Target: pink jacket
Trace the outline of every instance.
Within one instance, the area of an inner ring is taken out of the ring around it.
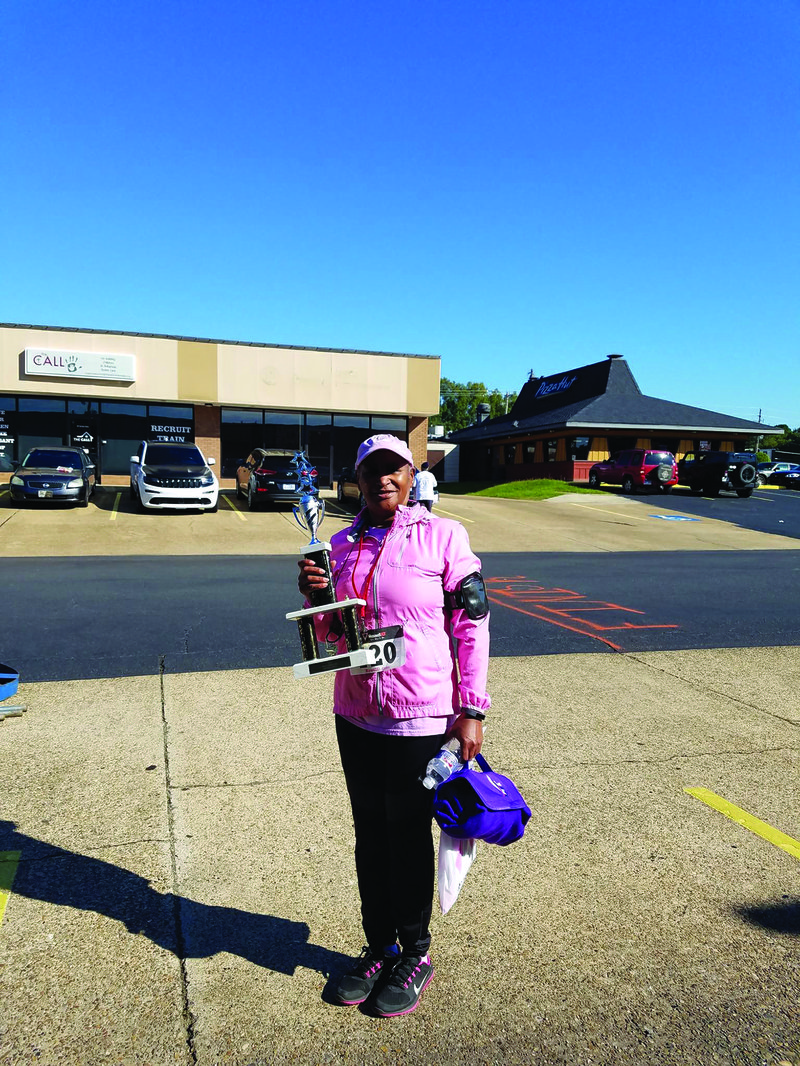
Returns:
[[[402,624],[406,643],[405,666],[372,674],[353,675],[341,670],[335,678],[334,712],[347,716],[383,715],[393,718],[449,715],[464,707],[484,711],[491,705],[486,690],[489,648],[489,617],[471,621],[463,610],[444,611],[444,593],[455,591],[464,577],[480,570],[480,561],[472,552],[465,529],[459,523],[430,514],[424,507],[399,507],[387,536],[368,591],[364,620],[368,628]],[[331,539],[334,582],[339,600],[361,594],[382,544],[366,534],[359,553],[359,541],[347,539],[360,522],[361,515],[351,528],[339,531]],[[321,615],[316,626],[320,639],[325,639],[328,623]],[[339,651],[345,651],[343,639],[339,641]]]

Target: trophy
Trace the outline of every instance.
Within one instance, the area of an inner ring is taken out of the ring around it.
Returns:
[[[312,607],[286,614],[286,619],[297,620],[303,657],[303,661],[292,666],[295,678],[300,679],[345,669],[364,668],[372,661],[372,654],[365,648],[358,616],[358,607],[365,605],[365,600],[358,598],[336,600],[330,560],[331,544],[318,539],[317,532],[324,518],[325,504],[318,497],[318,489],[314,482],[316,471],[310,464],[303,451],[298,451],[292,460],[298,471],[296,491],[300,496],[299,503],[292,507],[297,524],[311,535],[310,542],[303,551],[303,555],[325,571],[328,581],[326,588],[312,589],[308,597]],[[314,625],[314,616],[321,614],[338,614],[347,649],[345,653],[320,656],[318,642]]]

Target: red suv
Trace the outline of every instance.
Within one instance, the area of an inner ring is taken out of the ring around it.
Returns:
[[[593,466],[589,473],[589,485],[593,488],[599,488],[602,482],[621,485],[623,493],[631,493],[640,488],[648,488],[665,493],[671,492],[674,485],[678,483],[678,470],[675,458],[671,452],[640,449],[632,449],[620,452],[608,459]]]

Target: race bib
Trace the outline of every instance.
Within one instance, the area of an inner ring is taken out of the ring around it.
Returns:
[[[389,626],[381,629],[366,630],[363,648],[370,654],[371,658],[368,665],[351,669],[350,674],[372,674],[404,665],[406,655],[404,635],[402,626]]]

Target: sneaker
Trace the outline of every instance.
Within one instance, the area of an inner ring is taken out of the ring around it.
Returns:
[[[399,955],[399,949],[396,944],[379,953],[373,953],[366,945],[351,971],[342,977],[332,994],[334,999],[342,1005],[357,1005],[366,1000],[375,987],[378,981],[390,971]]]
[[[430,957],[427,953],[423,956],[402,956],[385,985],[377,993],[371,1004],[377,1014],[384,1017],[391,1017],[409,1013],[417,1007],[422,992],[430,982],[434,972]]]

